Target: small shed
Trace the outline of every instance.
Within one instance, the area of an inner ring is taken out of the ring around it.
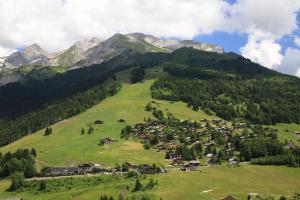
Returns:
[[[94,124],[104,124],[104,121],[100,120],[96,120],[95,119]]]
[[[100,139],[100,143],[98,144],[102,145],[106,145],[115,143],[119,140],[115,140],[110,138],[102,138],[104,139]]]

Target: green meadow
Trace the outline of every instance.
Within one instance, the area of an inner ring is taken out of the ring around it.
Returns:
[[[145,111],[145,105],[151,101],[157,102],[157,106],[165,112],[170,112],[180,119],[199,120],[205,118],[212,119],[218,117],[206,114],[202,111],[196,112],[189,108],[182,102],[173,102],[156,100],[151,98],[150,89],[153,80],[148,80],[142,83],[134,84],[124,83],[120,92],[113,96],[106,99],[96,106],[79,115],[52,125],[53,133],[44,137],[44,129],[1,148],[0,152],[14,151],[18,148],[35,148],[37,152],[37,168],[44,166],[68,166],[86,162],[92,162],[114,167],[116,163],[120,164],[126,161],[134,163],[161,164],[166,165],[170,162],[164,159],[165,154],[154,150],[144,150],[142,144],[138,141],[120,139],[120,132],[125,126],[143,122],[144,118],[152,117],[151,113]],[[157,198],[177,200],[188,199],[217,199],[231,194],[240,199],[245,199],[249,192],[255,192],[265,196],[280,196],[281,194],[290,195],[296,191],[300,191],[300,169],[285,167],[263,166],[255,166],[243,164],[239,168],[230,168],[226,166],[210,167],[203,167],[197,172],[186,173],[173,169],[168,173],[152,177],[160,182],[154,189],[144,192]],[[98,185],[76,188],[54,192],[26,192],[12,193],[4,191],[9,187],[10,180],[0,180],[0,197],[15,196],[21,196],[25,199],[56,199],[65,200],[74,199],[78,200],[93,199],[99,199],[100,194],[112,194],[116,197],[128,185],[132,185],[134,181],[122,178],[118,181],[106,182]],[[273,127],[279,129],[279,138],[283,140],[290,139],[297,142],[298,138],[291,133],[299,129],[299,125],[279,124]],[[104,147],[98,145],[100,139],[106,137],[117,139],[117,143]],[[87,133],[88,127],[96,120],[103,120],[105,124],[92,126],[96,129],[91,135]],[[150,73],[150,77],[156,73],[163,73],[155,69]],[[117,120],[122,118],[127,122],[121,124]],[[124,74],[119,73],[117,77],[125,78]],[[86,134],[80,134],[83,127]]]

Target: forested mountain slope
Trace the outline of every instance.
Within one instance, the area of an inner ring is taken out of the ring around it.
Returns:
[[[170,53],[139,53],[132,50],[128,50],[106,62],[85,68],[75,69],[62,74],[55,75],[47,79],[33,80],[10,84],[0,87],[0,123],[3,128],[0,133],[6,137],[2,137],[2,145],[28,134],[53,123],[79,113],[92,105],[96,102],[76,111],[64,111],[55,107],[68,99],[80,96],[85,99],[89,98],[88,91],[94,89],[108,81],[114,85],[112,91],[105,94],[110,95],[115,93],[119,87],[114,75],[120,71],[136,68],[144,69],[154,67],[164,70],[167,75],[155,82],[152,88],[152,94],[154,98],[173,100],[181,100],[185,102],[195,110],[201,108],[210,113],[215,113],[220,117],[229,120],[247,120],[252,123],[271,124],[279,122],[292,122],[299,123],[300,119],[299,92],[300,82],[298,78],[281,74],[263,67],[233,53],[222,54],[197,50],[190,48],[183,48]],[[43,118],[30,125],[25,125],[31,113],[39,113],[47,107],[49,114],[43,114]],[[53,119],[52,113],[58,113]],[[11,138],[11,134],[16,135]]]

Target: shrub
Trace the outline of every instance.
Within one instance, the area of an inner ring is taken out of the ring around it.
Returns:
[[[139,178],[137,178],[136,181],[133,191],[133,192],[140,191],[142,188],[142,184],[139,180]]]
[[[138,178],[139,175],[138,172],[134,171],[129,171],[127,174],[127,178],[131,178],[134,177]]]
[[[39,190],[41,191],[45,191],[47,187],[46,184],[47,183],[43,180],[41,180],[39,186]]]
[[[11,184],[9,190],[14,191],[19,189],[23,187],[25,183],[25,179],[23,174],[21,173],[16,173],[12,175],[11,178]]]
[[[143,145],[144,149],[148,149],[147,150],[151,148],[149,147],[151,147],[149,142],[145,142]]]

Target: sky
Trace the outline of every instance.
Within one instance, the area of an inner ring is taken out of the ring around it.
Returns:
[[[192,39],[196,41],[213,43],[222,46],[227,52],[234,51],[266,67],[300,77],[300,0],[0,0],[0,56],[5,56],[16,50],[36,42],[43,48],[50,52],[62,50],[71,46],[74,42],[95,36],[105,39],[116,33],[140,32],[164,38]]]

